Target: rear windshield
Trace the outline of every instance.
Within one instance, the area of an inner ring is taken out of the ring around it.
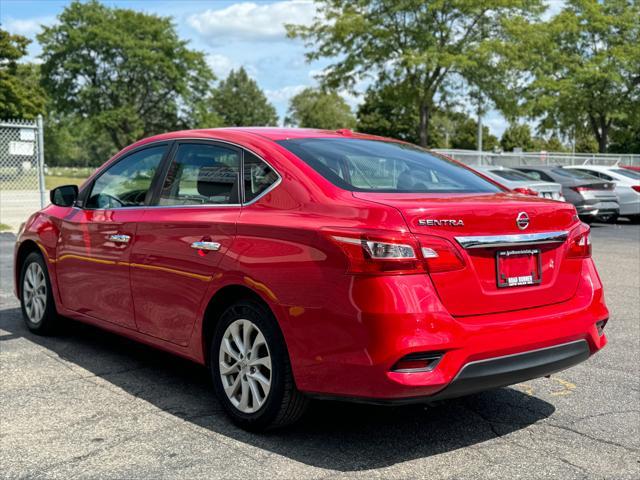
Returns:
[[[404,144],[372,140],[330,138],[317,139],[304,139],[284,140],[277,142],[300,158],[333,184],[346,190],[368,192],[413,193],[422,193],[447,192],[456,193],[501,192],[500,188],[460,165],[430,153],[420,148]]]
[[[632,170],[624,169],[615,169],[614,172],[620,175],[626,176],[626,177],[634,179],[640,179],[640,173]]]
[[[524,173],[513,170],[491,170],[491,172],[505,179],[515,181],[530,181],[534,178]]]
[[[579,179],[589,180],[600,179],[596,176],[579,170],[567,169],[563,168],[559,168],[554,170],[554,172],[562,176],[570,178]]]

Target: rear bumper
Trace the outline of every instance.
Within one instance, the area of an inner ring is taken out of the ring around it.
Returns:
[[[577,205],[576,207],[577,213],[581,216],[596,216],[603,215],[618,214],[620,210],[619,204],[616,202],[605,201],[607,202],[596,202],[587,204]]]
[[[363,311],[355,318],[337,315],[341,328],[331,330],[331,341],[323,344],[322,351],[313,351],[314,340],[320,348],[320,334],[304,342],[305,353],[313,355],[304,367],[293,360],[294,374],[299,389],[310,395],[384,404],[415,403],[462,396],[471,393],[517,383],[563,370],[583,361],[606,345],[607,336],[597,330],[596,323],[610,317],[602,293],[602,286],[592,261],[587,259],[583,264],[582,279],[573,298],[565,302],[524,310],[466,317],[451,317],[436,297],[429,294],[425,286],[420,287],[418,276],[408,276],[403,279],[401,294],[395,297],[395,312],[368,313]],[[394,366],[401,357],[418,352],[445,352],[436,367],[429,371],[415,372],[394,371]],[[421,297],[423,313],[408,313],[399,311],[404,302],[415,307],[413,291]],[[379,296],[367,285],[367,302]],[[327,316],[323,315],[323,330],[327,330]],[[357,300],[359,296],[355,287],[352,299]],[[345,339],[340,337],[345,327]]]

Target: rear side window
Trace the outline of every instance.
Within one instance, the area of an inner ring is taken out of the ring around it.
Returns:
[[[145,206],[145,200],[155,174],[167,147],[163,146],[149,148],[130,154],[110,167],[96,179],[85,205],[86,208],[97,209],[108,209]]]
[[[498,176],[507,180],[518,181],[528,181],[532,180],[532,177],[525,173],[513,170],[502,170],[499,169],[495,170],[491,170],[491,172]]]
[[[416,147],[397,143],[372,140],[329,138],[321,139],[300,139],[279,141],[278,143],[293,153],[335,185],[346,190],[359,191],[400,193],[479,192],[499,192],[501,189],[473,172],[455,163]]]
[[[624,169],[616,169],[615,172],[616,173],[623,176],[634,179],[640,179],[640,173],[637,172],[632,170]]]
[[[263,193],[278,181],[279,178],[276,172],[267,164],[255,155],[250,152],[244,151],[244,201],[249,202]]]
[[[237,150],[216,145],[188,143],[179,145],[175,155],[168,169],[159,200],[159,205],[180,205],[239,204],[239,174],[240,158]]]
[[[597,176],[591,173],[579,170],[573,169],[559,168],[554,170],[555,173],[562,176],[575,179],[594,180]]]

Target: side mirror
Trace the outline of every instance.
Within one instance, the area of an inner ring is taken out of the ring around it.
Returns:
[[[50,191],[50,199],[52,204],[58,206],[64,207],[68,207],[73,206],[78,196],[78,185],[65,185],[55,188]]]

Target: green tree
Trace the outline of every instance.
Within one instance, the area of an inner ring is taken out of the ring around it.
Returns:
[[[349,106],[342,97],[338,95],[335,91],[326,91],[318,89],[306,88],[299,93],[291,98],[285,124],[305,128],[317,128],[333,130],[341,128],[355,128],[355,118]]]
[[[597,143],[600,153],[607,150],[610,134],[615,125],[624,121],[640,100],[640,3],[634,0],[568,0],[563,10],[544,24],[513,22],[509,30],[511,40],[520,42],[517,49],[504,45],[502,53],[509,58],[510,66],[520,71],[520,75],[514,75],[514,89],[525,101],[520,105],[528,116],[541,118],[543,128],[573,130],[576,124],[586,123]],[[523,85],[525,78],[533,79]]]
[[[362,78],[372,78],[379,85],[395,85],[404,105],[414,105],[418,113],[418,143],[424,146],[429,144],[429,127],[439,97],[449,82],[456,82],[476,87],[480,86],[500,90],[495,82],[487,82],[487,61],[493,61],[486,47],[487,39],[501,35],[504,24],[519,18],[533,18],[545,8],[541,0],[487,0],[480,2],[473,0],[452,1],[448,0],[318,0],[320,14],[311,25],[287,25],[290,37],[301,37],[311,49],[306,56],[309,61],[329,57],[335,60],[325,71],[324,82],[330,87],[346,86],[351,87]],[[491,96],[496,92],[483,92]]]
[[[27,54],[27,47],[30,42],[26,37],[11,34],[4,30],[0,29],[0,119],[33,119],[39,114],[43,113],[46,101],[46,96],[38,81],[38,66],[33,64],[22,64],[18,62]]]
[[[530,151],[534,149],[534,143],[529,125],[513,123],[504,131],[500,141],[500,145],[505,152],[511,152],[516,148],[520,148],[524,151]]]
[[[456,124],[455,132],[451,140],[451,148],[473,150],[477,149],[477,140],[478,124],[477,120],[459,112],[449,113],[449,115],[452,115]],[[492,134],[487,126],[482,126],[483,136],[483,151],[489,151],[495,149],[499,144],[497,137]]]
[[[211,118],[205,105],[209,103],[214,77],[207,66],[202,53],[187,48],[187,42],[179,39],[171,19],[125,9],[107,7],[93,0],[85,3],[75,0],[63,10],[54,26],[44,28],[38,39],[42,46],[42,72],[43,84],[51,99],[52,106],[59,115],[77,115],[89,122],[95,133],[106,132],[115,148],[119,149],[140,138],[168,130],[195,126]]]
[[[238,71],[232,70],[226,79],[220,82],[219,86],[214,90],[212,101],[212,107],[214,111],[220,118],[224,126],[260,126],[277,125],[278,119],[275,108],[269,103],[265,95],[254,80],[249,77],[245,69],[241,67]]]

